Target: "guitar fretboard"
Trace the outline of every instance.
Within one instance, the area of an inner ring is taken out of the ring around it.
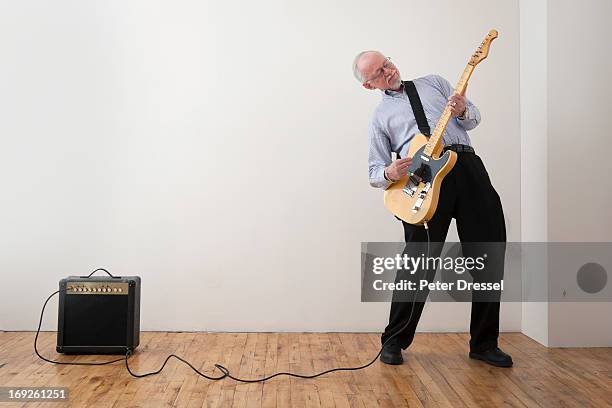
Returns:
[[[441,151],[443,134],[451,117],[451,111],[449,106],[447,105],[439,119],[433,133],[430,138],[424,151],[424,153],[432,157],[434,153]],[[454,94],[463,94],[468,82],[475,67],[468,63],[454,90]]]

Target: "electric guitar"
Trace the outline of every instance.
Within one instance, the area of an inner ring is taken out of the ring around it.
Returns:
[[[384,204],[388,210],[405,222],[416,225],[423,225],[432,218],[437,208],[441,185],[444,178],[451,170],[456,163],[457,155],[454,151],[449,150],[440,155],[443,151],[442,138],[451,115],[451,108],[447,105],[440,118],[432,135],[428,138],[420,133],[416,134],[410,142],[407,157],[413,157],[413,163],[408,170],[407,175],[387,188],[384,194]],[[498,37],[498,32],[494,29],[489,31],[487,36],[471,57],[454,91],[455,94],[464,94],[469,79],[476,66],[488,56],[489,48],[492,41]]]

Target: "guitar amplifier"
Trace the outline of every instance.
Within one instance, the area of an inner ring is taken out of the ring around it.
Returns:
[[[128,351],[132,352],[139,344],[140,316],[140,301],[141,281],[139,276],[122,277],[100,276],[85,277],[71,276],[60,281],[57,340],[57,352],[67,354],[124,354]]]

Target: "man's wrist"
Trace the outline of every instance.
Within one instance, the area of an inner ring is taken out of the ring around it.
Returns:
[[[466,106],[464,109],[463,113],[460,116],[456,117],[460,120],[464,120],[468,119],[469,115],[468,107]]]
[[[387,174],[387,169],[389,168],[385,167],[383,173],[384,177],[387,181],[394,182],[396,181],[394,180],[392,180]]]

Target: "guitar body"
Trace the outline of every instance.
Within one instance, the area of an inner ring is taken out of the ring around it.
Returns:
[[[408,175],[389,187],[384,194],[384,204],[387,209],[399,218],[410,224],[421,225],[430,220],[436,211],[442,182],[444,177],[451,171],[457,160],[457,154],[453,151],[447,151],[436,159],[437,154],[429,156],[424,153],[428,140],[425,135],[419,134],[411,140],[407,157],[413,157],[413,162],[408,171]]]

